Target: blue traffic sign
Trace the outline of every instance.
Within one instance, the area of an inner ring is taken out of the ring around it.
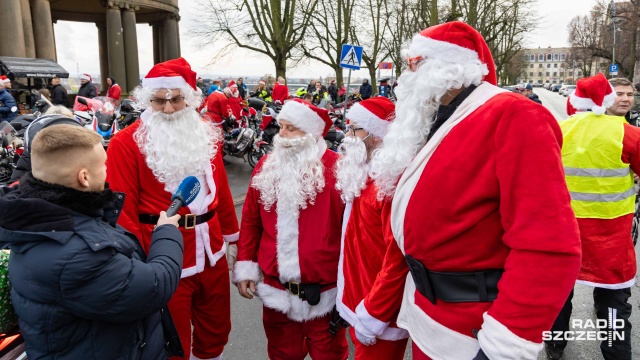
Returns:
[[[617,64],[611,64],[609,70],[609,72],[618,72],[619,68],[619,65]]]
[[[356,70],[359,70],[362,59],[363,48],[361,46],[357,46],[348,44],[343,44],[342,47],[341,56],[340,67],[345,68]]]

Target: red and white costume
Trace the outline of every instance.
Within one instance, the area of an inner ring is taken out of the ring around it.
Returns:
[[[357,311],[358,319],[374,332],[392,319],[401,298],[401,309],[397,320],[398,326],[407,330],[420,352],[433,359],[473,359],[481,348],[490,359],[536,359],[542,347],[542,332],[550,329],[574,283],[580,263],[580,245],[577,224],[572,211],[561,162],[562,133],[555,119],[546,109],[516,94],[506,92],[484,81],[469,95],[412,160],[398,183],[392,203],[390,228],[396,241],[388,248],[383,268],[372,290]],[[496,301],[455,303],[438,300],[435,305],[417,291],[404,259],[405,253],[418,260],[430,271],[460,272],[505,269],[498,284],[499,293]],[[455,22],[436,26],[421,32],[425,42],[422,57],[446,56],[445,61],[464,61],[473,53],[489,66],[489,75],[484,78],[494,83],[493,62],[482,37],[468,25]],[[477,36],[459,36],[458,32],[473,32]],[[471,50],[481,43],[485,47],[477,51]],[[473,330],[479,330],[476,341]],[[461,46],[446,41],[459,41]]]
[[[337,290],[336,286],[344,205],[335,186],[334,167],[339,155],[327,149],[321,134],[326,133],[332,122],[325,110],[316,108],[297,99],[291,104],[285,103],[278,118],[289,120],[298,128],[317,137],[318,151],[323,167],[324,189],[316,195],[314,203],[299,211],[299,216],[287,211],[279,212],[277,202],[268,210],[262,205],[260,191],[250,185],[244,203],[237,258],[233,273],[233,283],[250,280],[257,284],[257,294],[264,304],[263,322],[268,341],[268,350],[270,359],[304,359],[307,352],[315,359],[338,360],[347,359],[347,345],[343,328],[337,335],[331,335],[328,330],[328,323],[335,304]],[[282,284],[291,281],[307,284],[320,284],[320,302],[312,306],[299,297],[290,293]],[[272,155],[267,155],[255,168],[252,179],[260,173],[266,160]],[[325,114],[321,120],[306,107]]]
[[[169,303],[169,308],[181,340],[186,359],[190,359],[192,319],[194,323],[192,359],[214,359],[220,356],[226,343],[231,326],[230,319],[230,302],[228,268],[225,255],[226,242],[237,242],[239,231],[233,201],[221,155],[219,152],[211,161],[211,167],[207,167],[205,174],[198,176],[201,188],[195,200],[187,207],[182,208],[177,212],[183,217],[188,214],[201,215],[214,210],[216,214],[208,221],[197,225],[191,230],[180,229],[183,236],[184,248],[183,268],[180,283],[176,292]],[[139,221],[139,214],[156,215],[170,207],[172,194],[165,190],[165,184],[158,181],[145,161],[145,157],[135,140],[134,135],[149,113],[147,109],[138,121],[117,134],[109,143],[107,164],[109,188],[126,193],[125,202],[118,223],[138,238],[146,253],[149,249],[154,224],[144,224]],[[197,292],[203,282],[207,290]],[[207,327],[207,331],[199,330]],[[193,80],[195,88],[195,73]]]

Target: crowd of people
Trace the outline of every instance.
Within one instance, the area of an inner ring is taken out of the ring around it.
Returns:
[[[635,283],[637,264],[631,230],[635,207],[634,173],[640,170],[640,128],[627,124],[624,117],[633,104],[633,88],[628,80],[608,80],[600,74],[580,81],[568,101],[575,114],[560,123],[538,102],[499,88],[491,51],[480,33],[465,23],[455,21],[430,27],[415,35],[403,55],[409,62],[394,88],[397,103],[366,91],[371,85],[364,81],[360,90],[363,100],[349,108],[347,136],[338,153],[328,150],[324,138],[333,122],[320,103],[341,96],[335,85],[309,84],[307,98],[292,98],[282,77],[271,90],[263,82],[251,96],[282,103],[273,152],[263,157],[253,171],[238,223],[220,147],[223,122],[243,110],[242,78],[205,94],[203,84],[183,57],[154,65],[133,95],[143,111],[140,120],[116,134],[105,153],[97,133],[69,123],[46,127],[31,139],[31,170],[0,197],[0,244],[11,247],[10,270],[14,305],[30,358],[85,359],[221,359],[231,331],[231,282],[243,298],[262,300],[262,324],[267,340],[266,355],[273,360],[347,360],[349,335],[355,347],[355,359],[402,359],[410,337],[413,359],[536,359],[545,346],[548,359],[560,359],[567,342],[545,339],[544,332],[567,332],[575,282],[593,287],[596,316],[607,323],[604,332],[622,332],[624,336],[601,342],[604,359],[631,359],[630,289]],[[194,175],[200,184],[191,202],[172,217],[166,214],[183,179]]]

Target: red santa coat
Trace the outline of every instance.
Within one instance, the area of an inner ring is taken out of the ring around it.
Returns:
[[[276,83],[274,87],[271,95],[274,102],[277,101],[281,101],[282,103],[289,98],[289,90],[287,85],[283,84]]]
[[[242,100],[241,98],[232,96],[232,97],[228,98],[228,103],[232,113],[236,118],[238,120],[241,118],[243,106],[242,105]]]
[[[561,162],[562,133],[555,119],[545,108],[516,94],[504,92],[484,82],[466,99],[413,160],[401,178],[393,200],[391,225],[396,242],[388,250],[380,277],[357,316],[372,330],[391,320],[403,286],[397,279],[406,278],[398,325],[408,330],[414,342],[422,352],[434,359],[472,359],[480,348],[492,359],[535,359],[542,348],[542,331],[549,330],[574,284],[580,264],[580,244],[577,223],[572,211]],[[405,264],[403,252],[421,261],[427,269],[435,271],[474,271],[490,269],[505,269],[498,285],[498,298],[492,302],[448,303],[440,300],[434,305],[417,291]],[[479,331],[477,341],[473,334],[474,329]]]
[[[166,191],[164,184],[158,181],[148,166],[133,136],[143,120],[139,120],[114,136],[108,147],[107,180],[112,190],[126,193],[125,202],[118,223],[138,237],[145,251],[148,253],[154,224],[142,224],[138,219],[138,214],[158,214],[170,207],[172,194]],[[202,186],[201,192],[190,206],[181,208],[178,213],[183,216],[190,213],[200,215],[215,210],[215,216],[207,222],[198,225],[192,230],[180,229],[184,239],[184,252],[182,278],[190,276],[203,271],[207,260],[212,267],[225,254],[226,248],[225,241],[230,242],[237,241],[239,232],[233,201],[222,159],[222,154],[218,153],[212,161],[212,167],[202,176],[198,177]]]
[[[121,93],[121,87],[116,83],[109,87],[107,96],[112,99],[117,100],[119,101]]]
[[[385,231],[390,232],[389,222],[391,207],[391,202],[387,200],[377,201],[377,188],[372,180],[368,179],[366,187],[362,191],[360,196],[354,199],[353,203],[348,204],[345,211],[346,227],[344,232],[338,276],[338,290],[336,306],[342,318],[348,322],[351,326],[355,326],[359,321],[356,315],[356,308],[362,303],[364,298],[370,291],[382,267],[385,254],[390,242],[393,242],[393,235],[389,233],[384,236]],[[394,316],[391,326],[384,329],[382,333],[378,334],[378,338],[385,340],[396,340],[405,339],[409,336],[406,330],[397,328]]]
[[[582,248],[582,263],[577,282],[585,285],[611,289],[617,289],[628,288],[634,285],[637,269],[636,255],[631,236],[632,224],[634,213],[611,219],[578,218]],[[632,171],[636,174],[640,174],[640,128],[624,123],[624,130],[623,145],[621,157],[622,162],[629,164]]]
[[[229,117],[231,110],[229,104],[229,100],[223,92],[219,91],[214,91],[207,97],[205,101],[207,110],[206,114],[213,123],[218,124],[222,123],[224,119]]]
[[[325,186],[322,192],[318,193],[314,204],[300,210],[298,219],[288,214],[277,214],[275,203],[268,212],[259,202],[260,196],[259,191],[250,186],[247,193],[243,209],[237,259],[233,274],[234,283],[247,280],[255,281],[257,285],[257,294],[265,306],[288,315],[289,319],[300,322],[320,317],[330,312],[335,306],[337,273],[340,251],[341,232],[344,207],[339,193],[335,188],[334,168],[338,155],[334,152],[327,150],[324,142],[320,141],[324,171]],[[320,303],[312,306],[298,297],[291,294],[278,282],[298,281],[304,284],[316,283],[322,285]],[[254,169],[254,176],[260,172],[266,156]],[[297,254],[297,256],[289,256],[285,254]]]

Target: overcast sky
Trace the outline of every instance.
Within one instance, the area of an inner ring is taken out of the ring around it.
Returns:
[[[268,57],[239,49],[233,59],[208,66],[215,49],[196,50],[190,38],[189,29],[197,18],[197,11],[194,7],[194,0],[179,0],[182,18],[180,23],[182,54],[198,74],[202,73],[234,76],[239,75],[247,75],[260,76],[268,73],[275,74],[275,68]],[[73,76],[78,72],[83,73],[99,74],[98,40],[97,27],[91,23],[83,23],[59,21],[55,25],[55,32],[59,63]],[[527,35],[527,47],[558,47],[567,46],[567,25],[574,16],[587,14],[597,0],[537,0],[538,4],[536,8],[539,20],[537,28]],[[138,24],[137,30],[141,77],[153,66],[152,37],[151,27],[146,24]],[[333,72],[328,66],[315,62],[309,62],[309,64],[296,69],[288,69],[287,77],[305,77],[330,76]],[[367,76],[365,71],[360,70],[352,76]]]

